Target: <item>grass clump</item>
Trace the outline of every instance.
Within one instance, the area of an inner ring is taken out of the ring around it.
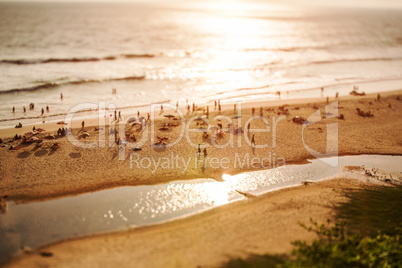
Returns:
[[[222,267],[228,268],[251,267],[277,267],[290,268],[309,267],[313,268],[352,267],[381,267],[392,268],[402,266],[402,187],[379,186],[344,191],[349,201],[335,205],[336,221],[333,225],[330,220],[325,224],[319,224],[312,220],[309,227],[304,224],[300,224],[302,228],[316,233],[318,237],[310,244],[304,241],[298,240],[291,243],[295,246],[291,256],[283,255],[253,255],[246,259],[233,259]]]

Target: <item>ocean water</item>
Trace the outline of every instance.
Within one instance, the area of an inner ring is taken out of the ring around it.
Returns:
[[[372,81],[402,81],[402,10],[370,9],[310,8],[271,5],[238,0],[235,4],[218,4],[200,2],[196,5],[174,5],[123,3],[0,3],[0,127],[13,126],[16,122],[29,123],[45,120],[59,119],[77,104],[85,102],[97,103],[103,101],[123,109],[130,107],[136,111],[137,107],[153,103],[168,102],[184,105],[187,101],[208,104],[219,98],[222,102],[276,99],[275,92],[280,91],[283,98],[320,97],[320,87],[325,87],[324,96],[334,96],[336,91],[346,95],[356,84],[365,91],[365,83]],[[51,111],[41,117],[41,109],[48,105]],[[27,108],[31,102],[35,104],[35,111]],[[113,87],[117,90],[117,94],[112,94]],[[12,107],[16,107],[16,112],[12,114]],[[388,89],[376,87],[378,91]],[[61,101],[60,92],[65,96]],[[23,105],[28,110],[24,114]]]

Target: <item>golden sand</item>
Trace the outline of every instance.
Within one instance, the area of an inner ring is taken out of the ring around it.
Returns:
[[[197,148],[192,147],[185,138],[172,148],[152,148],[149,136],[141,151],[126,150],[119,161],[119,147],[112,142],[112,147],[85,149],[76,147],[64,137],[47,141],[40,147],[32,145],[19,145],[19,140],[12,143],[23,148],[15,151],[0,147],[0,192],[10,200],[25,202],[101,190],[107,188],[126,185],[158,184],[176,180],[190,180],[196,178],[213,178],[220,180],[223,174],[232,174],[264,168],[268,165],[274,166],[284,159],[286,163],[301,163],[313,157],[311,149],[324,153],[344,155],[371,154],[389,154],[400,155],[402,151],[402,124],[401,115],[402,102],[396,98],[401,96],[402,90],[383,94],[379,102],[374,94],[363,97],[345,97],[338,100],[339,114],[343,114],[344,119],[332,118],[331,114],[304,129],[302,125],[291,121],[297,115],[308,119],[316,111],[314,104],[318,106],[322,118],[325,112],[325,100],[294,101],[285,107],[290,113],[279,120],[279,107],[287,101],[275,102],[242,104],[241,126],[245,129],[245,123],[251,115],[251,108],[255,107],[257,117],[261,106],[270,126],[270,132],[254,134],[256,145],[268,144],[268,148],[258,149],[247,144],[248,135],[233,135],[235,146],[223,148],[207,147],[208,159],[228,158],[229,165],[218,167],[195,165]],[[37,252],[8,263],[9,267],[37,267],[48,266],[71,267],[84,266],[159,267],[216,267],[231,257],[246,256],[251,253],[289,253],[291,246],[290,241],[297,239],[313,239],[314,235],[306,232],[297,225],[298,220],[307,223],[310,217],[322,222],[331,217],[331,209],[327,206],[344,199],[338,190],[354,187],[361,187],[360,183],[344,179],[336,179],[278,191],[225,206],[194,216],[165,224],[116,233],[90,237],[49,246],[45,250],[54,253],[52,258],[44,258]],[[139,158],[168,158],[174,154],[191,160],[187,170],[166,167],[155,170],[130,166],[130,152],[136,153]],[[99,140],[95,128],[97,121],[87,121],[85,129],[91,136],[80,141],[86,143]],[[154,134],[168,137],[170,142],[180,135],[180,127],[172,127],[170,132],[158,132]],[[203,133],[192,133],[188,136],[194,144],[211,144],[211,140],[201,138]],[[333,142],[328,146],[328,137],[333,138],[331,124],[338,127],[338,152]],[[247,157],[263,160],[249,165],[232,165],[239,159]],[[18,131],[23,134],[28,128],[1,130],[0,137],[10,137]],[[226,105],[222,113],[230,118],[237,114],[231,105]],[[156,122],[156,127],[175,121],[163,118],[163,113]],[[251,128],[264,128],[265,124],[261,119],[251,122]],[[59,126],[54,123],[43,126],[54,135]],[[359,117],[356,107],[365,112],[370,111],[375,117]],[[128,127],[127,131],[135,135],[138,140],[144,133]],[[226,132],[224,138],[217,141],[221,146],[230,141],[230,135]],[[78,138],[80,122],[75,122],[73,133]],[[52,151],[50,145],[58,141],[60,148]],[[219,113],[210,106],[210,119]],[[196,113],[189,113],[186,118],[191,118]],[[197,129],[196,120],[191,126]],[[242,146],[236,146],[240,140]]]

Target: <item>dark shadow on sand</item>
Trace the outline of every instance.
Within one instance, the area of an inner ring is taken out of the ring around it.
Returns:
[[[38,151],[37,151],[33,154],[37,157],[45,156],[48,152],[47,150],[43,149]]]
[[[156,152],[162,152],[166,151],[166,146],[162,146],[154,145],[150,147]]]
[[[17,158],[26,158],[30,156],[31,154],[29,152],[25,151],[20,153],[17,155]]]
[[[79,153],[71,153],[68,155],[72,158],[80,158],[81,157],[81,153],[77,152]]]

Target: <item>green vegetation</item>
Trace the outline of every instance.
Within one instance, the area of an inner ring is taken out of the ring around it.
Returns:
[[[395,229],[395,233],[391,235],[384,234],[380,232],[375,237],[363,237],[360,233],[345,234],[345,222],[337,222],[332,227],[326,226],[323,224],[319,225],[315,222],[312,222],[313,226],[311,227],[302,226],[310,231],[314,231],[320,238],[314,240],[312,244],[308,244],[304,241],[299,240],[292,243],[296,247],[293,253],[296,257],[296,260],[288,262],[281,267],[398,267],[402,262],[402,228]]]
[[[380,187],[367,187],[362,190],[358,190],[354,189],[345,191],[344,193],[348,198],[348,202],[341,203],[334,206],[338,220],[342,220],[347,222],[347,229],[348,233],[359,233],[364,236],[368,235],[373,237],[380,231],[385,234],[393,235],[396,228],[401,227],[402,221],[402,186],[389,187],[385,186]]]
[[[343,267],[401,267],[402,261],[402,186],[388,187],[369,187],[364,189],[344,191],[349,201],[334,206],[336,213],[336,221],[333,225],[328,219],[328,224],[319,224],[311,219],[311,227],[301,224],[304,228],[317,234],[318,238],[310,244],[300,240],[292,242],[295,247],[292,256],[282,255],[253,255],[246,259],[233,259],[222,267],[229,268],[252,267]]]

